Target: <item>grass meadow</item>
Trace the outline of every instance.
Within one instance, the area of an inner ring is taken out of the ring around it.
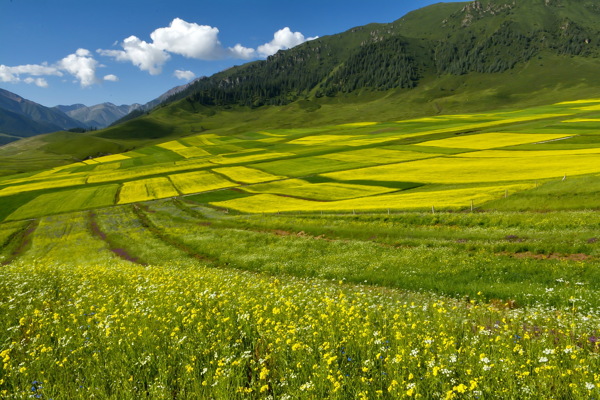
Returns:
[[[0,177],[0,398],[5,399],[389,399],[588,399],[600,397],[600,153],[596,100],[507,112],[441,116],[394,122],[361,122],[310,129],[263,130],[234,135],[204,133],[165,143],[36,172]]]

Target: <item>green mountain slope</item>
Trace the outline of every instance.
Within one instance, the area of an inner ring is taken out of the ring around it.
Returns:
[[[600,92],[600,82],[597,78],[600,50],[600,7],[591,1],[551,0],[531,0],[515,1],[495,0],[458,3],[442,3],[417,10],[392,23],[365,25],[337,35],[324,37],[276,54],[263,61],[252,62],[199,80],[171,98],[152,112],[104,130],[85,134],[91,144],[72,151],[70,143],[61,148],[60,135],[46,135],[18,146],[19,151],[0,149],[0,159],[11,159],[24,171],[51,164],[18,163],[32,149],[48,149],[47,142],[53,142],[51,157],[64,163],[138,147],[208,131],[223,134],[275,128],[311,127],[359,120],[388,121],[421,116],[484,111],[494,109],[537,106],[567,100],[597,97]]]
[[[208,105],[238,104],[252,106],[285,104],[304,97],[320,97],[365,90],[383,90],[416,87],[425,80],[450,75],[461,75],[471,73],[499,73],[519,67],[536,57],[596,57],[600,52],[599,32],[597,28],[600,17],[597,6],[592,2],[527,0],[518,2],[497,1],[443,4],[428,7],[410,14],[392,24],[373,24],[353,29],[342,34],[322,38],[277,54],[262,62],[251,63],[198,81],[178,97],[190,96],[196,102]]]

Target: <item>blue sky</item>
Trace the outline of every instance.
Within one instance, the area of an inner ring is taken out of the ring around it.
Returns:
[[[193,1],[131,0],[0,0],[0,87],[47,106],[81,103],[91,105],[106,102],[121,104],[146,103],[173,87],[185,83],[194,77],[207,76],[229,67],[265,57],[279,49],[291,47],[311,38],[334,34],[372,22],[392,22],[410,11],[437,2],[430,0],[305,0],[301,2],[282,0],[199,0]]]

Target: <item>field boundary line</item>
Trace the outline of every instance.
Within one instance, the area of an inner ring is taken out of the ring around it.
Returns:
[[[105,232],[102,231],[98,224],[96,217],[96,213],[93,211],[88,211],[88,227],[93,236],[98,238],[107,244],[109,250],[114,254],[123,260],[131,262],[143,266],[149,265],[143,261],[139,258],[132,255],[125,249],[121,247],[115,247],[113,243],[109,240]]]
[[[32,236],[34,232],[35,232],[39,225],[39,220],[35,219],[21,229],[12,234],[2,247],[5,248],[9,246],[13,243],[18,243],[15,248],[7,258],[0,265],[5,266],[11,263],[17,259],[30,247],[32,240]]]
[[[147,207],[139,203],[134,203],[132,207],[134,213],[137,217],[144,228],[148,229],[152,234],[160,240],[186,253],[193,258],[207,263],[216,264],[217,261],[203,254],[197,252],[185,244],[162,232],[160,228],[150,220],[150,219],[146,214]]]

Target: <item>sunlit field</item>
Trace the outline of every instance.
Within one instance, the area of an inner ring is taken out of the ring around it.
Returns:
[[[0,286],[2,335],[0,389],[3,398],[159,398],[414,398],[592,398],[599,389],[597,331],[600,320],[597,263],[600,247],[590,238],[597,233],[598,216],[591,212],[550,213],[543,216],[504,213],[486,214],[407,214],[403,216],[233,217],[187,202],[169,201],[48,217],[29,223],[2,224],[0,239],[4,240]]]
[[[480,114],[450,115],[395,122],[361,122],[311,129],[283,129],[233,136],[206,133],[125,153],[105,156],[30,174],[7,176],[0,179],[0,204],[7,205],[0,218],[13,220],[82,209],[210,192],[237,186],[244,195],[207,202],[214,205],[242,212],[265,213],[288,211],[318,212],[331,210],[394,211],[435,208],[454,210],[501,199],[503,194],[537,187],[546,183],[579,176],[600,174],[600,139],[593,127],[597,127],[593,100],[579,103],[563,103],[535,109]],[[67,197],[86,198],[91,184],[110,184],[99,188],[102,200],[92,202],[68,200]],[[266,189],[262,184],[278,184],[277,188]],[[56,208],[61,197],[66,206]],[[302,185],[294,184],[297,179],[304,180]],[[76,195],[76,191],[86,189],[84,193]]]
[[[600,142],[598,114],[589,101],[558,104],[542,108],[481,114],[449,115],[394,122],[362,122],[311,129],[283,129],[228,136],[204,133],[125,153],[85,160],[47,170],[0,177],[0,399],[413,399],[590,399],[600,397],[599,327],[600,323]]]

